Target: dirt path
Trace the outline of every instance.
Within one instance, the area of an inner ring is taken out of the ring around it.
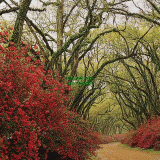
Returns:
[[[96,151],[96,152],[98,156],[99,160],[160,160],[160,155],[152,153],[147,153],[142,151],[138,151],[130,149],[123,148],[123,147],[118,145],[121,143],[117,142],[113,142],[115,143],[105,144],[100,145],[102,148]]]

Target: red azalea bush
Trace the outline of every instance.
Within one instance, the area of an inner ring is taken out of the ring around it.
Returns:
[[[137,131],[131,131],[127,132],[124,136],[124,138],[122,138],[121,143],[124,144],[130,145],[130,143],[132,139],[136,134]]]
[[[122,143],[130,145],[132,147],[138,147],[148,149],[153,148],[157,150],[160,150],[160,118],[157,116],[153,117],[155,118],[149,119],[148,120],[148,121],[135,131],[132,131],[127,134],[125,138],[121,141]]]
[[[113,135],[111,136],[114,142],[120,142],[125,136],[125,134],[115,134],[117,135]]]
[[[26,56],[29,50],[29,46],[25,45],[19,49],[14,47],[14,43],[10,43],[10,47],[4,47],[5,43],[7,43],[9,32],[5,31],[3,31],[1,27],[0,38],[0,109],[0,156],[4,159],[14,159],[19,160],[23,158],[40,160],[38,150],[41,145],[46,151],[51,150],[55,151],[64,156],[79,160],[87,158],[89,152],[91,153],[98,148],[99,140],[96,134],[93,134],[87,125],[81,122],[75,112],[67,111],[64,104],[70,99],[70,94],[65,95],[65,90],[71,91],[72,89],[67,85],[59,81],[59,75],[55,73],[56,77],[55,79],[49,70],[47,74],[41,61],[31,62],[32,57]],[[47,151],[45,157],[47,157]],[[11,142],[9,137],[11,137]]]
[[[105,135],[99,135],[100,140],[100,144],[107,144],[115,141],[114,140],[112,137],[113,136]]]
[[[125,134],[109,135],[105,135],[99,134],[96,136],[98,136],[100,140],[100,144],[106,144],[114,142],[120,142],[125,136]]]

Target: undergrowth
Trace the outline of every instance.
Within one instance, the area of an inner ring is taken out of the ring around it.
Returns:
[[[154,118],[150,119],[148,119],[146,123],[145,123],[141,126],[135,131],[131,131],[127,133],[123,139],[121,141],[122,144],[126,144],[130,146],[131,147],[137,147],[147,149],[153,149],[157,151],[160,150],[160,118],[158,116],[154,116]]]

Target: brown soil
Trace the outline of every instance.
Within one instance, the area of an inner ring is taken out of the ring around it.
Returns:
[[[99,160],[160,160],[160,154],[151,153],[147,153],[143,151],[139,150],[138,151],[136,150],[128,149],[123,147],[119,145],[121,143],[117,142],[113,142],[115,143],[103,144],[102,144],[99,146],[103,148],[98,149],[96,152]]]

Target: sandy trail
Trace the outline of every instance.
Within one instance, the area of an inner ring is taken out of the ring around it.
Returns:
[[[160,160],[160,153],[159,155],[154,153],[147,153],[142,151],[138,151],[130,149],[128,149],[124,148],[118,145],[121,143],[117,142],[113,142],[115,143],[103,144],[99,145],[103,148],[98,149],[96,152],[99,159],[100,160]]]

